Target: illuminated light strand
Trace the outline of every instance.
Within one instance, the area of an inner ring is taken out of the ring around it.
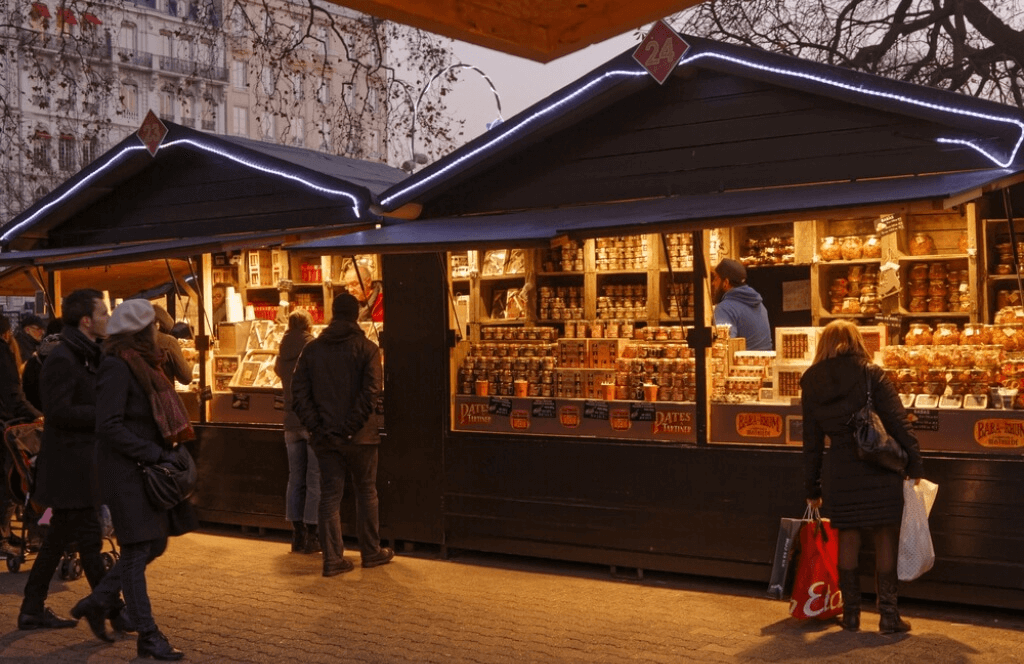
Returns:
[[[505,131],[482,145],[465,154],[433,173],[381,200],[381,205],[386,206],[397,198],[420,188],[458,166],[462,163],[504,142],[525,129],[539,119],[550,114],[608,78],[615,77],[635,77],[648,75],[646,71],[617,70],[607,72],[573,92],[543,109],[538,111],[512,126],[506,124],[500,125]]]
[[[146,150],[145,146],[139,145],[137,146],[127,146],[94,171],[73,186],[65,193],[53,200],[43,205],[35,212],[12,228],[7,230],[0,238],[0,242],[6,242],[16,237],[21,228],[34,222],[38,217],[51,208],[59,204],[74,194],[116,163],[128,153],[140,150]]]
[[[994,155],[966,140],[942,138],[936,139],[940,143],[960,144],[974,149],[1000,167],[1005,168],[1014,162],[1024,140],[1024,122],[1017,119],[993,115],[926,101],[903,95],[844,83],[817,75],[804,72],[765,65],[736,57],[714,52],[701,52],[682,59],[677,66],[681,66],[703,58],[715,58],[754,69],[785,76],[795,77],[865,95],[883,98],[942,112],[989,121],[1015,125],[1021,133],[1010,153],[1009,159],[1004,162]]]
[[[330,195],[346,197],[352,201],[352,208],[356,218],[361,218],[359,206],[360,202],[359,198],[351,192],[339,189],[334,189],[320,185],[291,173],[279,169],[261,165],[253,161],[234,155],[227,151],[215,148],[192,139],[180,138],[169,142],[160,146],[160,150],[182,144],[187,144],[206,151],[229,159],[243,166],[269,174],[278,176],[301,184],[315,191]]]

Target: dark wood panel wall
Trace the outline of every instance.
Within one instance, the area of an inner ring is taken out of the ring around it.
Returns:
[[[811,182],[833,181],[972,168],[992,166],[972,149],[936,143],[936,138],[955,135],[949,126],[844,103],[813,95],[702,70],[692,79],[673,77],[665,86],[648,88],[475,176],[470,181],[426,203],[423,216],[427,217],[576,204]],[[979,141],[1008,140],[996,133],[974,136]]]

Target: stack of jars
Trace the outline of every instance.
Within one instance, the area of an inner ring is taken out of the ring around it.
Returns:
[[[667,246],[668,260],[673,270],[693,270],[692,234],[683,233],[666,234],[665,241]]]
[[[577,319],[583,317],[583,288],[576,286],[565,286],[551,287],[543,286],[538,289],[539,300],[538,305],[538,315],[543,320],[556,320]]]
[[[457,378],[459,394],[514,396],[514,381],[527,381],[528,396],[552,396],[556,344],[474,343],[458,368]]]
[[[645,270],[648,262],[647,236],[619,236],[610,238],[597,238],[596,243],[596,269],[600,271],[621,270]]]
[[[682,318],[692,318],[694,309],[693,306],[693,291],[691,283],[670,283],[668,286],[668,293],[666,303],[666,312],[669,318],[677,319]]]
[[[963,287],[967,277],[966,270],[952,269],[944,262],[913,263],[909,271],[909,280],[907,288],[908,298],[907,310],[913,313],[929,312],[970,311],[970,301],[969,292]]]
[[[854,265],[849,267],[844,276],[837,276],[832,279],[829,292],[832,314],[878,314],[881,310],[881,304],[877,291],[878,270],[876,266]]]
[[[657,385],[657,401],[695,401],[695,360],[692,349],[684,344],[629,344],[625,350],[623,356],[617,359],[615,369],[615,398],[625,400],[644,400],[644,385]]]
[[[645,319],[647,307],[646,284],[605,284],[602,290],[604,295],[597,297],[597,318],[602,319]]]

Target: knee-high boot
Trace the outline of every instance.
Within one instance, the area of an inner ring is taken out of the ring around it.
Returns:
[[[895,572],[878,573],[877,577],[880,620],[879,625],[879,631],[883,634],[889,634],[901,632],[907,632],[911,630],[911,625],[900,617],[897,606],[897,600],[898,580],[896,571]]]
[[[860,612],[861,596],[859,572],[856,568],[851,570],[839,569],[839,585],[843,601],[843,614],[840,623],[845,631],[858,631],[860,624]]]

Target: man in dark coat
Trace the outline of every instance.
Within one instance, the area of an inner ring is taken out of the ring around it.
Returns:
[[[26,362],[36,351],[45,333],[45,326],[41,318],[34,314],[30,314],[21,319],[20,328],[14,336],[19,346],[22,363]]]
[[[346,476],[350,475],[355,486],[357,528],[363,567],[368,568],[388,563],[395,556],[392,549],[380,546],[378,500],[376,487],[379,435],[378,399],[382,390],[382,360],[379,347],[367,339],[357,322],[360,308],[357,299],[348,293],[340,293],[332,304],[333,320],[320,336],[305,346],[294,371],[292,383],[293,410],[310,433],[310,441],[319,462],[321,477],[321,495],[319,511],[320,541],[323,552],[323,575],[329,577],[352,570],[354,565],[345,559],[340,518],[340,507]]]
[[[106,572],[101,554],[102,532],[99,517],[98,483],[95,463],[96,379],[101,353],[98,342],[105,334],[108,312],[101,293],[90,288],[71,292],[62,302],[64,326],[58,345],[51,350],[44,363],[40,377],[40,392],[45,418],[41,446],[37,461],[35,498],[53,511],[47,535],[30,572],[18,620],[19,630],[73,627],[78,621],[60,618],[45,605],[49,584],[64,551],[75,542],[90,586],[95,587]]]

